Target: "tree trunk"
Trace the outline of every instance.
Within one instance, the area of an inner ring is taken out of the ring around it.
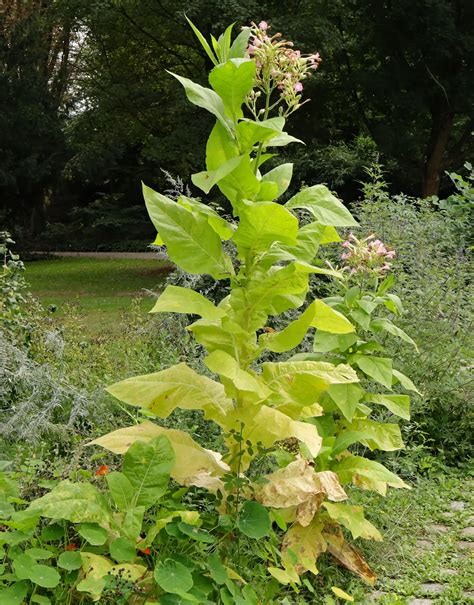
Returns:
[[[423,197],[428,197],[434,195],[438,195],[444,156],[447,144],[452,128],[454,113],[444,103],[442,107],[437,107],[435,111],[432,111],[432,127],[426,155],[423,175],[422,190]]]

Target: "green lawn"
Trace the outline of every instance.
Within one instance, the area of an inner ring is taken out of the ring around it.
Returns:
[[[86,314],[91,331],[99,331],[103,327],[110,328],[129,307],[133,298],[143,296],[141,306],[144,311],[150,310],[154,299],[144,291],[147,289],[155,291],[161,289],[166,272],[166,262],[159,260],[72,258],[57,258],[50,260],[31,261],[26,264],[26,278],[30,285],[33,293],[45,306],[57,305],[59,314],[63,314],[70,304],[77,305],[78,311]]]

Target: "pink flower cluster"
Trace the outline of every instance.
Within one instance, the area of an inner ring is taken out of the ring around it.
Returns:
[[[339,256],[345,263],[343,270],[347,270],[352,274],[361,273],[377,275],[386,273],[392,266],[390,262],[396,255],[395,251],[387,247],[380,239],[376,239],[374,235],[370,235],[364,239],[360,240],[351,233],[350,233],[345,241],[340,245],[346,250]]]
[[[312,75],[313,71],[317,69],[321,61],[319,53],[304,56],[299,50],[295,50],[291,41],[283,40],[279,32],[270,37],[268,31],[270,27],[267,22],[262,21],[257,25],[253,22],[251,29],[252,33],[246,54],[255,61],[257,69],[257,87],[266,94],[270,94],[276,90],[280,92],[280,97],[275,106],[281,102],[285,103],[287,107],[285,111],[280,106],[280,114],[288,115],[301,106],[301,94],[304,88],[303,81]],[[253,102],[258,96],[258,92],[253,94]]]

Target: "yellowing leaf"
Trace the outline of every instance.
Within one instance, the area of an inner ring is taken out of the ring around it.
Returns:
[[[151,374],[136,376],[117,383],[107,388],[108,392],[120,400],[132,405],[147,409],[158,417],[165,418],[177,407],[184,409],[200,409],[204,411],[205,417],[219,422],[226,412],[232,406],[231,401],[227,399],[222,385],[208,378],[198,374],[184,363],[180,363],[165,370]]]
[[[385,451],[394,451],[404,448],[404,446],[399,426],[393,423],[379,422],[367,419],[355,419],[348,427],[349,430],[359,433],[358,441],[365,445],[372,450],[379,449]]]
[[[224,351],[220,350],[216,350],[209,354],[204,360],[205,364],[211,371],[216,373],[231,383],[234,392],[229,393],[230,396],[235,396],[235,391],[239,391],[254,394],[253,400],[259,400],[264,399],[269,396],[271,392],[260,379],[249,372],[242,369],[236,359]]]
[[[300,582],[298,574],[291,568],[287,569],[283,569],[274,567],[268,567],[268,572],[281,584],[286,585],[292,583],[298,584]]]
[[[318,572],[316,565],[316,561],[320,554],[326,551],[326,542],[322,533],[323,525],[318,522],[314,522],[305,528],[298,523],[295,523],[285,535],[282,544],[282,561],[286,569],[293,567],[298,574],[302,574],[306,571],[311,571],[315,576]],[[296,563],[292,562],[296,556]]]
[[[159,297],[156,303],[149,313],[170,312],[192,314],[198,315],[206,319],[212,320],[221,318],[226,313],[220,308],[215,306],[214,304],[199,293],[189,288],[169,285]]]
[[[91,442],[89,445],[99,445],[115,453],[124,454],[132,444],[138,441],[149,441],[164,434],[169,440],[175,453],[176,461],[170,472],[171,477],[182,485],[193,485],[218,489],[220,485],[220,476],[229,470],[228,465],[223,462],[219,453],[201,447],[188,433],[175,429],[168,429],[147,421],[141,424],[114,431]]]
[[[249,440],[254,444],[261,443],[265,447],[270,447],[277,441],[294,437],[305,444],[312,456],[316,457],[320,450],[322,441],[313,425],[293,420],[288,416],[269,406],[250,406],[228,413],[226,418],[227,426],[225,427],[227,431],[232,428],[238,431],[243,422],[243,440]],[[243,469],[247,468],[250,458],[245,453],[242,459]]]
[[[338,587],[332,586],[331,589],[333,592],[337,597],[350,602],[354,602],[354,598],[344,591]]]
[[[263,363],[262,376],[268,386],[273,392],[269,402],[283,412],[294,417],[298,417],[302,408],[318,403],[323,392],[332,384],[339,384],[357,382],[358,378],[354,370],[349,366],[342,364],[338,366],[325,362],[311,361],[290,361],[277,363]]]

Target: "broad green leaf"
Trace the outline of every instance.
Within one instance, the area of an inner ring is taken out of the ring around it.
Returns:
[[[170,442],[166,436],[162,435],[148,442],[136,441],[127,451],[124,457],[123,468],[123,473],[131,483],[134,491],[133,506],[143,506],[147,508],[153,505],[163,496],[167,489],[170,476],[170,471],[174,464],[175,460],[174,452]]]
[[[297,346],[303,339],[309,327],[315,327],[330,333],[343,334],[354,332],[354,327],[342,314],[330,307],[320,300],[317,300],[312,302],[303,314],[281,331],[269,334],[262,335],[259,340],[267,348],[275,352],[285,352]]]
[[[212,228],[219,236],[223,240],[227,240],[231,238],[233,233],[233,226],[218,214],[218,212],[211,207],[195,199],[181,195],[177,201],[178,204],[189,211],[205,217]]]
[[[280,165],[266,173],[262,178],[262,182],[271,182],[276,183],[278,188],[277,197],[283,195],[290,185],[293,173],[293,163],[286,163]]]
[[[282,132],[271,138],[266,144],[265,147],[280,147],[285,146],[291,143],[297,143],[304,144],[303,141],[291,135],[286,132]]]
[[[188,99],[191,103],[205,109],[215,116],[222,125],[229,131],[232,129],[232,122],[226,115],[224,103],[220,96],[214,91],[204,87],[194,82],[187,78],[178,75],[168,71],[168,72],[180,82],[184,88]]]
[[[214,185],[215,185],[233,171],[243,159],[244,156],[237,156],[239,157],[232,158],[223,164],[221,164],[217,170],[213,171],[208,170],[193,174],[191,178],[194,185],[203,191],[208,194]]]
[[[44,588],[54,588],[60,583],[60,575],[53,567],[46,565],[38,564],[26,554],[21,554],[13,560],[13,565],[17,578],[23,580],[29,580],[35,584]]]
[[[309,210],[320,224],[331,226],[356,226],[357,223],[345,206],[334,196],[326,186],[322,185],[316,185],[302,190],[287,202],[286,207],[290,209],[299,208],[303,208]]]
[[[390,358],[386,358],[364,355],[358,353],[351,358],[351,363],[355,363],[366,375],[383,385],[387,388],[391,389],[392,383],[392,361]]]
[[[338,335],[318,330],[315,334],[313,345],[313,350],[316,352],[327,352],[336,350],[343,352],[356,343],[358,339],[357,334],[353,333]]]
[[[418,352],[418,348],[414,340],[409,336],[401,329],[395,325],[389,320],[384,318],[380,318],[372,321],[370,325],[371,329],[375,331],[381,331],[383,330],[393,335],[398,337],[407,342],[413,345]]]
[[[235,122],[243,115],[241,107],[246,97],[253,87],[256,69],[254,60],[239,58],[241,59],[231,59],[220,65],[213,68],[209,75],[209,81],[212,87],[223,101],[226,115],[231,118]]]
[[[159,515],[154,524],[148,532],[144,540],[140,542],[141,547],[146,547],[151,545],[154,541],[159,532],[169,524],[173,522],[175,518],[179,518],[188,525],[198,525],[200,522],[199,513],[195,511],[190,511],[184,510],[171,512],[165,509],[163,512],[164,516]]]
[[[298,221],[291,213],[282,206],[273,202],[258,202],[254,203],[246,203],[242,206],[240,214],[240,222],[233,238],[239,249],[241,256],[244,256],[241,250],[251,250],[255,252],[259,252],[267,250],[274,242],[278,242],[292,244],[296,243],[296,237],[298,229]]]
[[[118,562],[128,562],[133,561],[136,556],[136,552],[134,544],[129,540],[123,537],[119,537],[112,542],[109,547],[109,551],[111,556]]]
[[[154,577],[158,585],[166,592],[179,595],[187,592],[193,587],[193,578],[191,572],[181,563],[171,558],[169,558],[159,562],[154,571]]]
[[[169,440],[175,453],[176,461],[170,472],[172,479],[183,485],[200,485],[206,480],[214,479],[216,482],[221,475],[229,470],[228,466],[222,462],[220,454],[204,448],[194,441],[188,433],[175,429],[168,429],[147,421],[141,424],[117,430],[95,440],[88,445],[97,444],[117,454],[124,454],[132,444],[139,440],[147,442],[161,435],[165,435]]]
[[[262,381],[248,371],[242,369],[237,361],[230,355],[224,351],[216,350],[207,356],[204,361],[206,365],[209,369],[228,381],[235,387],[235,390],[254,394],[256,399],[263,399],[272,393],[266,388]]]
[[[46,549],[38,548],[29,548],[25,550],[25,554],[29,556],[35,560],[46,560],[52,558],[55,554],[51,551]]]
[[[383,394],[365,393],[363,401],[371,403],[376,403],[384,406],[390,410],[394,414],[407,420],[410,420],[410,399],[408,395],[396,394]]]
[[[400,383],[405,389],[415,392],[420,395],[422,394],[420,392],[414,384],[411,379],[401,372],[397,370],[393,369],[393,375],[394,379]]]
[[[16,582],[7,588],[0,589],[0,602],[4,605],[22,605],[26,596],[28,592],[28,583],[21,581],[20,582]]]
[[[27,510],[33,512],[37,512],[45,517],[55,519],[64,519],[76,523],[86,522],[107,525],[110,523],[110,513],[104,498],[93,485],[85,483],[73,483],[66,479],[60,483],[48,493],[32,502]]]
[[[167,312],[172,312],[198,315],[206,319],[212,320],[221,318],[226,313],[223,309],[215,305],[201,294],[191,289],[172,285],[168,285],[158,299],[150,313]]]
[[[121,511],[125,511],[131,507],[134,496],[134,489],[128,478],[122,472],[111,472],[106,477],[106,479],[110,493],[117,507]]]
[[[266,262],[270,261],[269,264],[280,261],[287,260],[298,260],[310,263],[315,257],[320,246],[327,243],[340,241],[340,237],[334,227],[324,226],[317,222],[313,222],[299,228],[297,235],[297,240],[296,245],[290,246],[280,245],[278,249],[274,251],[270,251],[266,256]]]
[[[360,433],[363,437],[359,440],[371,450],[379,449],[385,451],[395,451],[404,448],[403,442],[399,426],[393,423],[379,422],[367,419],[356,419],[349,425],[348,430]]]
[[[185,522],[179,522],[178,525],[179,530],[184,534],[196,541],[210,544],[216,541],[212,535],[207,532],[200,529],[194,525],[189,524]]]
[[[405,482],[378,462],[361,457],[352,455],[344,458],[340,461],[333,464],[331,468],[338,476],[343,485],[353,482],[357,485],[366,489],[372,489],[378,492],[382,495],[386,494],[387,485],[397,488],[411,488]]]
[[[30,603],[35,603],[39,605],[51,605],[51,600],[47,597],[43,595],[35,594],[36,595],[32,595],[30,599]]]
[[[142,530],[143,520],[146,509],[144,506],[137,506],[137,507],[130,509],[126,511],[123,517],[122,526],[122,531],[125,537],[135,542],[138,538]]]
[[[104,544],[107,540],[108,536],[108,532],[97,524],[95,523],[84,523],[79,526],[77,530],[78,534],[86,540],[90,544],[94,546],[99,546]]]
[[[218,554],[214,552],[215,553],[210,554],[207,560],[207,563],[211,577],[214,582],[219,585],[225,584],[228,578],[228,572],[226,568],[221,562]]]
[[[65,569],[69,571],[80,569],[82,565],[82,561],[81,556],[79,552],[64,552],[58,557],[57,564],[59,568]]]
[[[132,405],[147,409],[158,417],[165,418],[178,407],[185,409],[203,409],[206,417],[210,419],[219,419],[232,405],[225,395],[224,386],[204,376],[198,374],[184,363],[180,363],[165,370],[150,374],[133,377],[115,384],[107,388],[108,392],[120,400]]]
[[[238,515],[237,522],[238,527],[242,533],[251,538],[260,539],[268,535],[271,529],[271,521],[267,509],[257,502],[248,500],[244,504]]]
[[[331,384],[327,391],[330,397],[341,411],[345,418],[350,422],[353,418],[359,402],[362,398],[365,392],[358,385],[349,383],[350,384]]]
[[[217,279],[232,272],[232,264],[228,256],[223,252],[220,238],[209,224],[206,217],[193,214],[175,202],[143,185],[143,192],[147,209],[151,219],[167,247],[168,253],[173,261],[187,272],[197,274],[208,273]]]

